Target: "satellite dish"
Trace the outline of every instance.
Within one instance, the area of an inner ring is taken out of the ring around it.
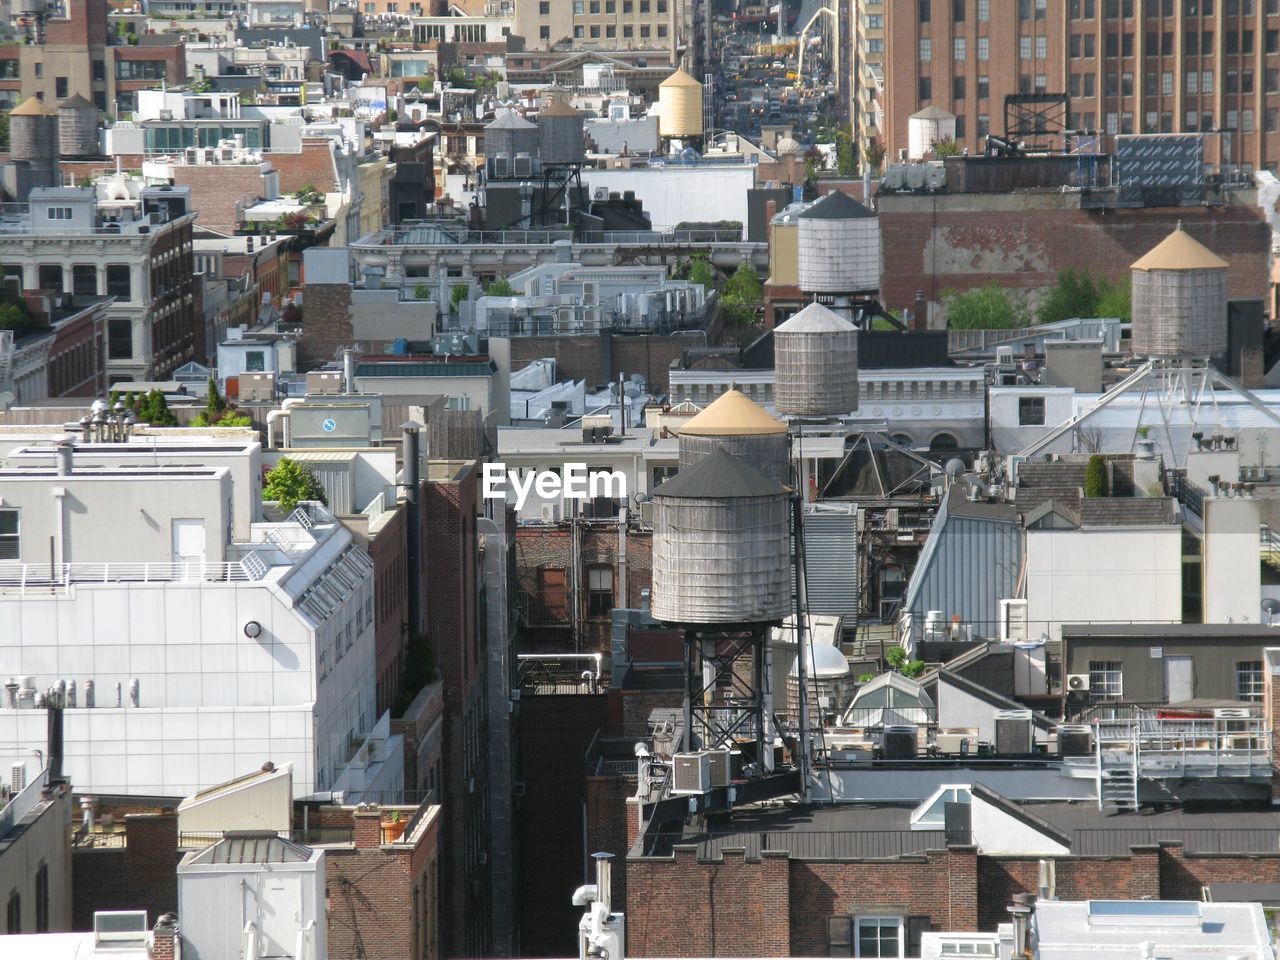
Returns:
[[[965,465],[963,461],[958,458],[953,458],[948,460],[945,466],[945,471],[948,477],[954,480],[962,476],[965,470]]]
[[[638,506],[651,500],[651,497],[645,493],[637,491],[633,496],[634,503]],[[1278,604],[1278,609],[1280,609],[1280,604]]]
[[[1262,603],[1262,609],[1267,615],[1267,624],[1272,626],[1272,619],[1276,613],[1280,613],[1280,600],[1273,598],[1265,598]]]

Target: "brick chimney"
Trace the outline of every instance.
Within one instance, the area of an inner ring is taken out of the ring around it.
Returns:
[[[371,810],[358,810],[353,813],[354,833],[354,842],[357,849],[369,849],[379,847],[382,842],[381,813],[378,809]]]
[[[1272,765],[1271,784],[1272,806],[1280,806],[1280,647],[1264,648],[1264,683],[1263,716],[1267,725],[1270,729],[1270,752]]]
[[[176,914],[166,913],[158,919],[153,930],[150,954],[151,960],[177,960],[179,953],[177,944],[178,936],[178,927]]]

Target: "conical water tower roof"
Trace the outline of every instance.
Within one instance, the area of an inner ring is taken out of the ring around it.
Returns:
[[[33,96],[9,112],[9,116],[18,116],[22,117],[33,116],[56,116],[56,110]]]
[[[539,117],[581,117],[581,113],[566,102],[558,99],[554,99],[539,110]]]
[[[855,331],[856,327],[850,322],[819,303],[813,302],[783,323],[775,328],[775,333],[818,333]]]
[[[681,68],[676,68],[678,69],[660,83],[658,87],[694,87],[701,88],[702,84]]]
[[[514,111],[507,111],[488,124],[484,129],[489,130],[514,129],[526,130],[536,128],[534,124],[526,120]]]
[[[825,196],[811,204],[807,209],[797,215],[797,219],[816,219],[839,220],[876,217],[874,212],[847,194],[837,190],[833,190]]]
[[[787,491],[782,485],[766,477],[736,457],[718,449],[691,467],[681,470],[673,477],[655,488],[652,496],[686,499],[729,499],[779,496]]]
[[[94,108],[94,104],[78,93],[75,93],[58,104],[58,109],[73,109],[77,110],[87,108]]]
[[[681,435],[714,436],[772,435],[786,433],[788,427],[738,390],[731,388],[677,430]]]
[[[1189,235],[1179,223],[1176,229],[1144,256],[1132,264],[1132,270],[1195,270],[1228,268],[1228,263]]]

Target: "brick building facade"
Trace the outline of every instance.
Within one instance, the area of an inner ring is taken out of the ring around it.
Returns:
[[[520,526],[516,534],[517,600],[526,647],[542,646],[559,651],[578,648],[585,652],[608,652],[613,607],[639,604],[642,590],[652,587],[652,532],[634,527],[626,531],[625,592],[620,581],[619,531],[617,521],[579,521]],[[579,637],[575,648],[574,623]]]
[[[1280,9],[1269,3],[1187,3],[1164,0],[949,0],[885,4],[885,52],[881,131],[891,159],[908,146],[909,116],[931,104],[956,115],[956,141],[972,153],[981,153],[986,133],[1005,134],[1005,96],[1012,94],[1070,94],[1070,114],[1060,121],[1069,128],[1097,131],[1108,151],[1116,134],[1213,131],[1206,141],[1210,160],[1273,169],[1280,154]]]
[[[949,290],[963,291],[995,282],[1013,290],[1032,291],[1052,286],[1061,270],[1076,269],[1127,282],[1131,264],[1169,235],[1180,221],[1191,235],[1229,262],[1229,295],[1234,298],[1265,298],[1269,289],[1270,231],[1252,191],[1239,191],[1220,207],[1154,207],[1135,209],[1083,210],[1079,194],[1056,191],[1026,191],[1002,194],[882,194],[877,198],[885,263],[895,267],[884,274],[881,297],[890,309],[913,308],[916,291],[923,291],[930,302],[939,303]]]
[[[72,849],[73,907],[72,922],[74,931],[93,930],[93,915],[96,911],[145,909],[152,918],[177,910],[178,903],[176,867],[180,858],[177,815],[171,813],[131,814],[124,817],[123,844],[105,846],[78,844]]]
[[[424,552],[427,582],[426,607],[427,630],[444,691],[444,709],[441,799],[445,809],[442,881],[444,896],[443,945],[447,956],[479,956],[489,952],[491,911],[506,907],[494,904],[488,894],[489,833],[487,764],[482,746],[487,740],[486,658],[483,654],[483,634],[479,626],[480,595],[477,520],[479,512],[479,467],[475,462],[431,461],[424,499]]]
[[[668,371],[673,363],[681,359],[686,349],[704,345],[705,339],[701,333],[651,334],[625,334],[604,332],[598,335],[531,337],[515,337],[511,339],[511,362],[513,370],[518,370],[535,360],[549,357],[556,358],[558,379],[584,380],[589,384],[614,383],[620,373],[630,376],[639,372],[653,390],[668,390]]]

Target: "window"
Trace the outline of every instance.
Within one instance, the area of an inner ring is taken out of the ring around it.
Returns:
[[[1121,76],[1121,96],[1131,96],[1133,93],[1133,72],[1124,72]]]
[[[35,77],[39,79],[43,77],[43,63],[38,62],[34,65],[35,69],[34,73]]]
[[[1096,37],[1092,34],[1086,34],[1084,37],[1084,47],[1083,56],[1088,59],[1094,58],[1096,53]]]
[[[539,16],[546,17],[550,15],[550,4],[549,0],[540,0],[539,5]]]
[[[1121,134],[1130,134],[1134,133],[1133,114],[1131,111],[1124,111],[1121,115],[1121,121],[1120,130]]]
[[[1204,31],[1201,35],[1201,54],[1206,55],[1214,54],[1214,35],[1212,31]]]
[[[1252,70],[1243,70],[1241,73],[1241,92],[1247,94],[1253,93],[1254,88],[1254,74]]]
[[[1161,91],[1162,95],[1167,96],[1172,95],[1174,91],[1174,74],[1170,71],[1164,71],[1161,76]]]
[[[127,360],[133,358],[133,341],[132,320],[127,317],[111,317],[108,322],[108,358],[114,360]]]
[[[1042,59],[1047,57],[1047,36],[1040,35],[1035,37],[1035,56]]]
[[[52,206],[47,208],[47,220],[65,220],[70,221],[73,217],[73,211],[71,207],[54,207]]]
[[[166,63],[161,60],[116,60],[116,73],[117,79],[135,80],[158,80],[166,77]]]
[[[1019,398],[1019,426],[1045,426],[1045,399],[1041,397],[1031,397],[1025,396]]]
[[[925,23],[930,22],[931,16],[931,0],[918,0],[918,19],[920,23]]]
[[[918,83],[918,100],[925,101],[931,100],[931,78],[927,77],[920,77]]]
[[[980,22],[988,22],[990,11],[990,0],[977,0],[976,9],[977,7],[977,20]]]
[[[49,873],[47,864],[42,862],[38,868],[35,879],[36,914],[35,923],[35,933],[49,933]]]
[[[599,15],[601,10],[600,4],[600,0],[590,0],[589,6],[589,10],[592,15]]]
[[[539,39],[550,39],[550,27],[547,25],[541,25],[539,28]]]
[[[1117,661],[1089,661],[1089,669],[1090,699],[1096,701],[1117,701],[1123,698],[1122,662]]]
[[[132,300],[131,275],[131,267],[126,264],[111,264],[106,267],[106,291],[109,296],[113,296],[123,301]]]
[[[1031,17],[1031,0],[1018,0],[1018,16],[1020,20],[1029,20]]]
[[[611,614],[614,602],[614,573],[612,567],[605,565],[589,567],[587,571],[588,587],[588,616],[595,617],[605,617]]]
[[[1035,20],[1045,20],[1047,15],[1047,0],[1034,0]]]
[[[1161,56],[1172,56],[1174,47],[1174,35],[1172,31],[1167,31],[1162,33],[1161,38]]]
[[[1235,131],[1238,126],[1238,112],[1235,108],[1226,110],[1225,129],[1229,131]]]
[[[1280,127],[1280,110],[1273,107],[1264,108],[1264,122],[1265,132],[1270,133],[1275,133]]]
[[[1204,94],[1212,94],[1214,85],[1214,75],[1212,71],[1202,71],[1201,82],[1201,92]]]
[[[966,0],[952,0],[952,13],[954,22],[964,22],[966,13]]]
[[[60,100],[69,97],[68,77],[55,77],[55,96]]]
[[[77,264],[72,266],[72,295],[92,297],[97,294],[97,268],[91,264]]]
[[[1185,80],[1185,93],[1188,95],[1197,95],[1199,91],[1198,76],[1198,72],[1194,71],[1188,71]]]
[[[961,76],[953,76],[953,87],[952,96],[954,100],[961,101],[965,99],[966,91],[965,77]],[[958,131],[955,138],[959,140],[962,136]]]
[[[1092,73],[1086,73],[1083,78],[1083,96],[1090,99],[1096,95],[1096,75]],[[1086,127],[1091,127],[1091,124],[1086,124]]]
[[[589,31],[589,36],[593,39],[599,39],[601,35],[600,26],[598,25],[591,25]]]
[[[1068,93],[1071,97],[1075,98],[1080,96],[1081,83],[1080,74],[1073,73],[1069,75],[1068,86]],[[1069,126],[1074,127],[1076,124],[1069,122]]]
[[[1186,31],[1184,34],[1184,53],[1189,56],[1194,55],[1198,53],[1199,43],[1198,34],[1194,31]]]
[[[955,141],[961,141],[967,136],[966,121],[966,116],[962,113],[956,116],[955,121]]]
[[[894,958],[902,957],[902,919],[898,917],[858,917],[856,921],[856,957]]]
[[[0,560],[20,560],[19,511],[13,507],[6,509],[0,509]]]
[[[1274,54],[1280,52],[1280,30],[1270,29],[1265,32],[1265,53],[1270,54]]]
[[[1237,93],[1239,88],[1239,75],[1237,70],[1227,70],[1224,80],[1224,89],[1226,93],[1231,94]]]
[[[1032,57],[1033,45],[1033,38],[1030,36],[1021,36],[1019,44],[1019,56],[1023,59],[1029,59]]]
[[[1108,34],[1105,38],[1105,55],[1110,58],[1119,57],[1119,36],[1116,34]]]
[[[981,100],[989,98],[989,79],[986,75],[981,75],[976,78],[975,91],[976,97]]]
[[[953,41],[953,58],[957,61],[964,61],[967,57],[967,42],[965,37],[956,37]]]
[[[1149,72],[1143,72],[1144,84],[1144,95],[1148,97],[1153,97],[1157,94],[1159,78],[1155,73]]]
[[[574,15],[583,15],[585,12],[585,0],[573,0],[572,9]]]
[[[989,60],[990,48],[990,44],[989,37],[983,36],[977,38],[977,58],[980,62]]]
[[[1259,701],[1263,700],[1264,686],[1263,661],[1238,661],[1235,666],[1236,680],[1236,699],[1244,701]]]
[[[1037,94],[1044,94],[1047,90],[1047,75],[1035,75],[1034,80],[1034,92]]]
[[[918,51],[919,55],[918,59],[922,62],[927,62],[931,61],[932,45],[930,38],[920,38]]]
[[[977,128],[977,135],[981,137],[989,136],[990,126],[989,114],[978,114],[976,126]]]
[[[1151,133],[1158,132],[1159,120],[1159,116],[1157,111],[1147,111],[1144,115],[1144,120],[1143,133]]]

